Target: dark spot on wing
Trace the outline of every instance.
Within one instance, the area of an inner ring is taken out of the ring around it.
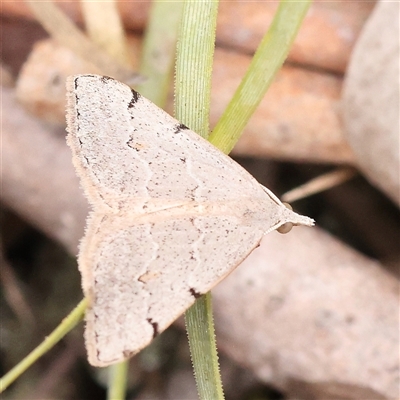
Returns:
[[[128,105],[128,109],[131,108],[133,108],[135,104],[139,99],[140,98],[140,94],[134,90],[132,88],[131,90],[132,94],[132,98]]]
[[[188,130],[189,128],[185,125],[181,123],[179,124],[177,124],[174,131],[175,134],[178,133],[183,130]]]
[[[138,152],[146,148],[147,147],[143,144],[136,141],[135,142],[133,138],[130,138],[126,143],[129,147],[137,151]]]
[[[153,322],[152,318],[148,318],[147,321],[152,325],[153,329],[153,340],[159,333],[158,328],[158,324],[157,322]]]
[[[103,76],[100,78],[102,82],[106,83],[111,80],[115,80],[114,79],[108,76]]]
[[[193,288],[190,288],[189,290],[191,295],[195,298],[197,299],[202,296],[202,294],[198,292]]]

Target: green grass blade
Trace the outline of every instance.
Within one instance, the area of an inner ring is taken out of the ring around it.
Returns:
[[[191,1],[187,0],[185,5],[177,51],[175,86],[175,117],[203,137],[207,139],[209,132],[209,119],[211,78],[215,41],[216,18],[217,14],[218,2],[209,0],[205,1]]]
[[[256,109],[283,63],[287,56],[305,15],[311,3],[311,0],[298,1],[282,0],[267,33],[263,38],[241,83],[210,136],[208,140],[225,153],[229,153],[237,142],[245,126]]]
[[[127,382],[127,377],[129,365],[129,361],[128,360],[109,366],[108,370],[109,378],[108,383],[107,400],[121,400],[125,399],[126,394]]]
[[[178,43],[175,90],[175,114],[178,119],[205,138],[209,135],[209,116],[212,66],[214,51],[216,22],[218,2],[212,1],[185,2],[180,37]],[[185,314],[185,319],[196,382],[200,399],[211,399],[216,400],[224,398],[219,370],[218,359],[216,347],[210,293],[199,298],[196,302]]]
[[[82,320],[87,307],[87,299],[83,299],[76,307],[58,326],[50,335],[45,338],[45,340],[4,376],[0,380],[0,393],[3,391],[44,354],[48,351],[56,344],[70,331]]]
[[[176,44],[182,13],[184,2],[171,2],[163,0],[157,0],[152,2],[150,14],[150,19],[147,26],[142,49],[142,55],[140,73],[146,80],[135,88],[146,98],[147,98],[160,107],[164,109],[167,98],[174,67],[176,54]]]
[[[224,395],[223,390],[219,367],[212,310],[212,305],[211,294],[210,292],[198,298],[196,302],[185,314],[185,322],[188,335],[191,354],[196,380],[197,387],[200,399],[212,399],[219,400],[224,399]]]

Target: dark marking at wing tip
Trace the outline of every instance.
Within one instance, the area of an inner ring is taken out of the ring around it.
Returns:
[[[128,105],[128,109],[131,108],[133,108],[135,104],[139,99],[142,96],[139,93],[132,89],[131,90],[132,94],[132,98]]]
[[[175,127],[174,133],[176,134],[183,130],[188,130],[189,128],[185,125],[181,123],[179,125],[178,123]]]
[[[184,163],[186,163],[186,158],[185,157],[181,157],[180,160]]]
[[[152,318],[148,318],[147,321],[152,325],[153,329],[153,340],[157,335],[158,337],[159,332],[158,328],[158,324],[157,322],[153,322]]]
[[[202,296],[202,294],[198,292],[193,288],[190,288],[189,291],[192,296],[197,299]]]
[[[97,78],[97,76],[95,75],[88,74],[85,74],[81,75],[75,76],[74,81],[74,85],[76,90],[78,87],[78,80],[82,79],[91,78]],[[108,77],[103,77],[106,78]]]
[[[102,82],[106,83],[111,80],[115,80],[114,79],[108,76],[103,76],[100,78]]]

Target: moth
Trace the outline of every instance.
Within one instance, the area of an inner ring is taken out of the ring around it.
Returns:
[[[260,242],[264,235],[286,224],[311,226],[314,222],[310,218],[298,215],[283,205],[273,193],[261,185],[239,165],[208,142],[126,85],[109,77],[94,75],[77,75],[67,80],[67,142],[72,151],[73,162],[85,193],[92,207],[78,257],[84,294],[90,300],[86,316],[85,338],[89,362],[95,366],[106,366],[126,359],[144,348],[202,295],[207,292],[239,265]]]

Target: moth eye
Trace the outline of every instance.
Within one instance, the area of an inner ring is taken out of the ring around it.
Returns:
[[[286,234],[286,233],[290,232],[293,226],[293,224],[289,222],[287,222],[278,228],[277,231],[282,234]],[[285,202],[281,203],[287,208],[290,210],[293,210],[290,204]]]
[[[293,225],[292,223],[288,222],[289,223],[285,223],[277,229],[278,232],[282,234],[288,233],[292,229]]]

